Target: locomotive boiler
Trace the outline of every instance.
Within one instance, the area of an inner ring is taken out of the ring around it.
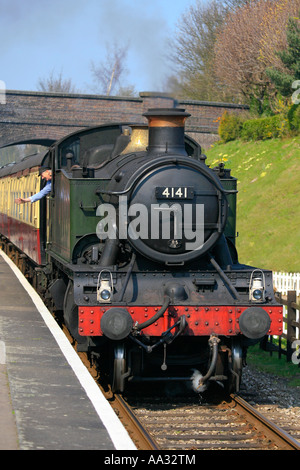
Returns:
[[[101,371],[110,376],[113,391],[123,391],[128,383],[142,381],[190,381],[194,370],[200,371],[195,390],[201,391],[213,382],[221,383],[228,392],[238,391],[247,348],[268,334],[279,336],[282,332],[282,308],[274,299],[271,271],[240,264],[235,246],[236,230],[236,180],[222,164],[212,169],[208,167],[199,145],[185,133],[185,122],[189,115],[183,109],[152,109],[145,113],[149,124],[118,123],[101,126],[77,132],[57,142],[37,161],[28,159],[19,171],[0,169],[1,180],[12,181],[17,177],[25,182],[28,175],[33,174],[44,164],[52,166],[53,177],[51,194],[46,203],[40,203],[40,225],[36,251],[43,255],[33,261],[37,287],[63,314],[64,321],[76,342],[78,351],[86,351],[101,364]],[[11,217],[2,207],[1,236],[9,238],[9,226],[18,216]],[[23,240],[21,253],[28,252]],[[19,235],[13,242],[18,246]]]

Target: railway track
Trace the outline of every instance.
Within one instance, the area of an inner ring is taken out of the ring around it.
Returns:
[[[221,401],[217,403],[202,403],[197,395],[185,396],[184,399],[161,397],[152,396],[147,399],[144,395],[128,396],[125,400],[121,395],[113,394],[109,388],[103,391],[139,450],[192,450],[231,450],[235,449],[258,450],[300,450],[300,442],[295,439],[284,430],[269,420],[239,396],[232,395],[228,401]],[[84,363],[97,383],[99,384],[98,371],[90,362],[85,353],[78,353]],[[76,343],[64,325],[60,325],[71,343],[75,347]]]
[[[108,384],[102,387],[96,366],[91,364],[85,353],[78,353],[81,359],[92,375],[127,430],[137,449],[142,450],[186,451],[211,450],[300,450],[300,442],[250,405],[247,401],[236,395],[232,395],[226,400],[221,400],[217,397],[215,402],[201,402],[200,395],[190,394],[179,398],[175,396],[170,398],[167,393],[160,397],[155,395],[148,397],[137,388],[133,394],[129,393],[125,398],[121,395],[112,393]],[[63,330],[75,348],[74,341],[64,325]]]
[[[133,410],[122,396],[123,395],[116,394],[114,397],[113,403],[112,405],[121,420],[131,436],[132,439],[135,443],[138,449],[143,450],[159,450],[160,448],[157,443],[153,438],[151,434],[136,415]]]
[[[129,397],[126,401],[118,396],[119,405],[124,407],[138,424],[138,435],[136,430],[129,431],[132,435],[132,439],[136,442],[137,448],[141,450],[189,451],[206,450],[300,450],[300,443],[287,433],[258,412],[254,408],[241,398],[237,396],[230,396],[229,400],[214,404],[200,404],[196,397],[181,401],[166,399],[165,397],[147,400]],[[123,414],[117,411],[124,423],[124,415],[128,412],[123,410]],[[126,427],[132,429],[125,417]],[[144,440],[141,436],[144,432],[146,436]]]

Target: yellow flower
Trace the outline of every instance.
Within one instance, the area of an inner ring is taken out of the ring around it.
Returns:
[[[262,177],[263,177],[268,173],[264,172],[263,172],[259,175]]]

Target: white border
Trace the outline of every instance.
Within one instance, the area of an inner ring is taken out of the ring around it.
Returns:
[[[56,341],[62,352],[67,360],[92,403],[101,421],[105,427],[117,451],[118,450],[137,450],[124,427],[110,405],[105,398],[99,388],[71,345],[49,311],[46,307],[41,299],[27,280],[16,266],[0,248],[0,254],[12,270],[31,298],[36,307]]]

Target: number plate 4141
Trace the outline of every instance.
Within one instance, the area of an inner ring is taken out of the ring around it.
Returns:
[[[156,187],[155,190],[155,194],[157,199],[193,199],[194,197],[194,188],[190,187]]]

